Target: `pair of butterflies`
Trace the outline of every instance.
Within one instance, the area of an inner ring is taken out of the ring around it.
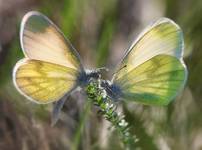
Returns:
[[[187,77],[187,70],[182,58],[184,45],[182,32],[179,26],[171,20],[166,18],[162,18],[146,28],[138,37],[127,51],[118,68],[111,81],[106,81],[102,83],[102,85],[110,97],[115,100],[121,100],[121,99],[134,101],[146,104],[163,105],[167,105],[171,100],[175,98],[178,92],[184,87]],[[38,12],[31,11],[27,13],[24,17],[21,24],[20,37],[21,46],[25,56],[26,57],[17,62],[14,68],[13,75],[13,81],[15,86],[20,93],[32,101],[41,104],[55,102],[55,112],[57,112],[62,106],[64,102],[63,97],[68,95],[79,86],[81,87],[87,85],[91,78],[98,78],[98,72],[95,70],[90,72],[85,70],[81,62],[79,55],[55,24],[50,21],[47,17]]]

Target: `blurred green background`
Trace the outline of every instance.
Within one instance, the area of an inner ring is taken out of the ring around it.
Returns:
[[[171,103],[166,107],[142,106],[144,105],[133,103],[120,103],[118,109],[124,112],[127,120],[131,125],[132,132],[136,135],[139,140],[136,146],[143,150],[202,150],[202,0],[86,0],[5,0],[0,0],[0,150],[66,150],[70,149],[87,150],[117,150],[121,149],[121,143],[115,131],[109,130],[110,124],[101,117],[97,112],[97,108],[89,106],[80,92],[75,93],[65,104],[61,116],[61,120],[53,127],[50,126],[50,113],[53,105],[37,105],[27,100],[19,94],[13,86],[12,77],[12,69],[14,65],[19,59],[23,57],[19,42],[19,31],[21,19],[25,13],[32,10],[36,10],[41,12],[48,16],[54,23],[58,25],[80,54],[86,68],[91,68],[107,66],[111,71],[104,76],[109,80],[116,65],[136,36],[151,22],[163,16],[173,19],[176,23],[180,25],[184,33],[185,43],[185,52],[184,57],[189,73],[188,82],[183,92]]]

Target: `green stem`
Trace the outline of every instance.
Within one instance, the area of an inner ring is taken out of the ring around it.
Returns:
[[[94,104],[95,105],[99,107],[101,113],[105,119],[109,121],[119,134],[120,136],[121,141],[123,142],[124,148],[125,149],[129,150],[132,149],[134,150],[135,148],[135,140],[136,142],[135,136],[132,136],[129,131],[130,129],[129,125],[124,118],[124,116],[116,112],[116,106],[106,95],[104,89],[101,88],[100,85],[99,81],[91,81],[89,85],[87,86],[86,91],[87,95],[89,100],[93,102]]]
[[[83,112],[78,126],[74,137],[73,143],[71,147],[71,150],[78,150],[78,148],[81,138],[81,134],[83,133],[85,122],[87,118],[89,115],[91,108],[92,103],[93,102],[89,101],[85,104],[84,109],[84,111]]]

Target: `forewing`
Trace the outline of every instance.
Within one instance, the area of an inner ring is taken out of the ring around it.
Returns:
[[[162,18],[151,25],[144,30],[138,37],[134,42],[127,52],[118,68],[118,70],[124,66],[126,66],[126,70],[129,71],[148,60],[155,56],[162,54],[164,54],[176,57],[179,59],[182,59],[184,43],[183,42],[183,35],[181,30],[177,24],[176,24],[171,20],[167,18]],[[114,78],[119,78],[123,76],[127,73],[124,69],[122,69],[116,74],[115,74]]]
[[[120,88],[121,88],[122,93],[121,94],[122,98],[126,100],[130,100],[140,102],[146,104],[165,105],[169,103],[177,94],[182,88],[184,86],[187,76],[187,71],[185,66],[183,62],[177,58],[169,55],[158,55],[148,60],[142,64],[137,67],[136,67],[129,71],[124,69],[127,73],[123,76],[117,79],[115,79],[114,84]]]
[[[64,36],[58,28],[45,16],[37,12],[30,12],[25,15],[25,16],[22,21],[20,35],[21,45],[24,52],[25,56],[31,59],[40,60],[61,65],[72,68],[76,70],[78,70],[83,69],[81,65],[79,56],[72,46],[69,41],[66,40]]]
[[[16,87],[19,91],[21,93],[29,99],[35,102],[43,104],[53,102],[58,100],[63,97],[66,93],[70,92],[76,87],[78,74],[79,74],[77,70],[60,65],[42,61],[38,60],[37,60],[24,59],[19,61],[16,65],[14,69],[13,76],[14,83]]]

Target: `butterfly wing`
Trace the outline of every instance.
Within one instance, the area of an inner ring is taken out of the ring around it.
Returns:
[[[29,99],[37,103],[39,103],[43,104],[53,102],[60,99],[62,97],[69,91],[75,87],[76,85],[77,76],[78,72],[74,69],[65,67],[61,65],[51,63],[38,60],[37,60],[24,59],[19,61],[16,65],[14,69],[14,83],[19,91],[25,96]]]
[[[13,80],[18,90],[29,99],[34,101],[38,103],[46,103],[53,102],[58,100],[67,93],[69,93],[76,88],[77,84],[77,79],[79,74],[83,72],[83,68],[78,54],[77,53],[58,28],[45,16],[37,12],[30,12],[25,15],[22,21],[20,34],[21,46],[25,55],[25,59],[19,61],[14,68],[13,75]]]
[[[78,70],[83,69],[81,63],[79,56],[75,49],[74,49],[70,43],[64,36],[60,30],[45,16],[38,12],[30,12],[25,15],[25,16],[22,21],[20,35],[21,46],[26,57],[30,58],[31,59],[40,60],[61,65],[72,68]]]
[[[172,21],[166,18],[164,18],[159,20],[152,25],[147,28],[138,38],[130,48],[126,54],[119,67],[119,69],[125,67],[114,75],[112,82],[116,86],[121,89],[121,97],[127,100],[131,100],[147,104],[166,105],[176,96],[180,89],[184,86],[187,76],[187,70],[182,59],[183,51],[183,37],[181,29]]]
[[[169,103],[177,94],[180,89],[184,86],[186,77],[187,75],[184,64],[178,59],[174,57],[167,55],[159,55],[150,59],[132,70],[125,75],[115,81],[114,84],[119,86],[121,88],[122,94],[122,98],[126,99],[127,100],[131,100],[138,101],[145,104],[153,104],[164,105]]]

